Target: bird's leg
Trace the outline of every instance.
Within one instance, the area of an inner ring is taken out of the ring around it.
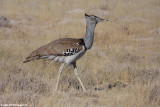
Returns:
[[[62,72],[63,68],[65,65],[65,63],[63,63],[59,69],[59,72],[57,81],[56,86],[56,91],[58,89],[59,79]]]
[[[86,90],[81,80],[77,71],[76,64],[76,62],[74,62],[73,65],[74,69],[74,73],[76,76],[82,87],[83,91],[87,91]]]

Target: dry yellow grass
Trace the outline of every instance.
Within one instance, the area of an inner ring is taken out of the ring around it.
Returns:
[[[160,106],[160,37],[160,0],[110,0],[93,0],[89,1],[85,0],[37,0],[1,0],[0,3],[0,104],[27,104],[28,106],[49,107],[64,107],[62,106],[70,107],[93,106],[116,107],[156,107]],[[110,21],[106,23],[99,23],[96,28],[95,33],[95,41],[92,49],[87,52],[85,56],[78,61],[78,69],[82,80],[88,91],[84,93],[72,71],[73,71],[72,67],[68,67],[62,74],[60,82],[59,91],[57,92],[53,90],[55,87],[55,82],[57,78],[58,68],[61,65],[50,61],[45,61],[43,60],[35,61],[25,64],[22,63],[27,55],[35,49],[56,39],[65,37],[82,38],[85,34],[85,22],[84,13],[99,15],[100,17],[109,19]],[[9,23],[1,17],[2,16],[6,17],[9,21]]]

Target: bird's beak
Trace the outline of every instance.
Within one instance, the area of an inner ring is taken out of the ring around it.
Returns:
[[[100,19],[99,22],[106,21],[110,21],[107,19]]]
[[[108,19],[104,19],[103,21],[110,21]]]

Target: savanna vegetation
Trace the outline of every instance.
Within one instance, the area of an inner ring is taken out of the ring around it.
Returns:
[[[106,107],[156,107],[160,106],[160,0],[78,0],[0,0],[0,104],[26,104],[30,107],[32,106],[43,107],[99,107],[97,106]],[[77,63],[80,76],[88,92],[83,92],[80,85],[73,72],[72,66],[67,67],[63,72],[61,77],[58,91],[54,91],[60,64],[52,61],[44,60],[38,60],[23,64],[22,63],[29,54],[29,53],[43,45],[60,38],[70,37],[75,38],[82,38],[85,34],[86,26],[84,14],[87,13],[96,15],[110,20],[108,22],[98,23],[95,32],[94,45]]]

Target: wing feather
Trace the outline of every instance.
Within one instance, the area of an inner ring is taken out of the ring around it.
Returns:
[[[35,59],[39,59],[43,56],[51,55],[58,56],[70,56],[75,54],[76,53],[77,53],[82,50],[82,45],[83,47],[84,43],[83,39],[66,38],[65,38],[61,38],[63,39],[60,39],[53,41],[50,43],[39,48],[34,51],[28,56],[24,62],[24,63],[27,62],[28,62]]]

